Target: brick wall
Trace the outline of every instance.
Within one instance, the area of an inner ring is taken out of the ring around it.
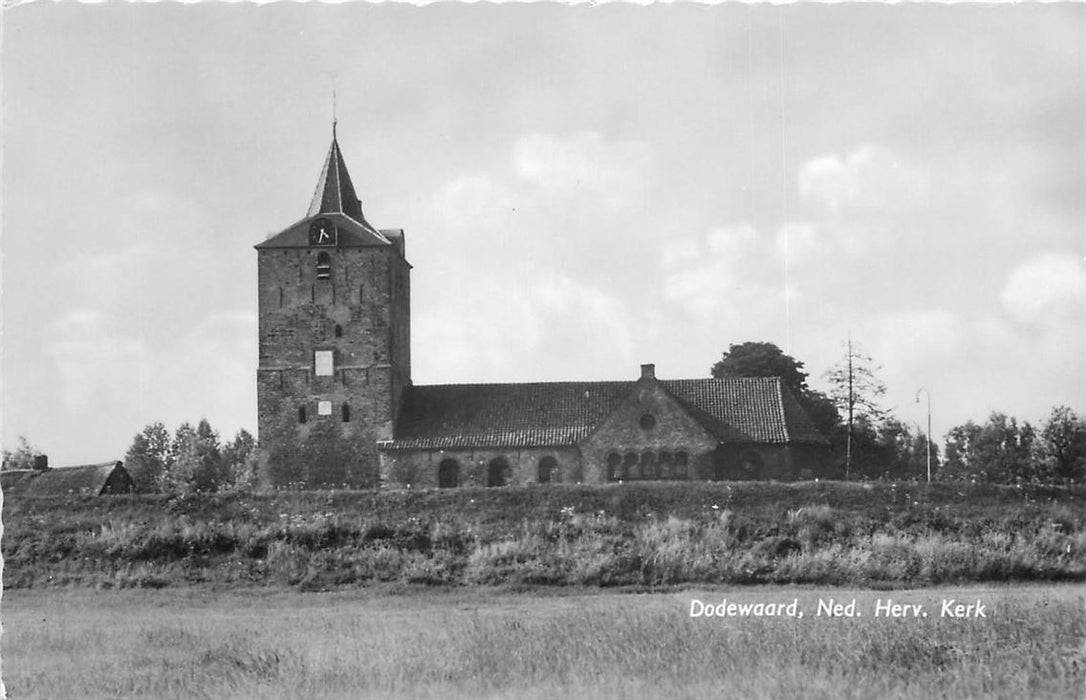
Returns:
[[[546,458],[554,459],[554,468],[551,474],[551,483],[579,483],[584,480],[579,449],[571,447],[555,448],[529,448],[458,450],[424,450],[380,453],[382,486],[398,487],[409,484],[413,487],[438,487],[440,466],[444,460],[453,460],[457,466],[457,486],[487,486],[492,461],[503,460],[508,467],[504,474],[505,485],[520,486],[540,482],[540,462]]]
[[[582,446],[585,481],[591,483],[602,483],[609,480],[608,455],[618,453],[625,463],[628,455],[637,455],[639,470],[642,462],[656,462],[662,452],[672,458],[681,452],[687,455],[686,478],[693,478],[703,470],[706,463],[710,463],[718,441],[693,419],[656,381],[650,366],[646,366],[629,399],[604,421]],[[639,471],[633,478],[642,477]]]
[[[409,266],[392,245],[361,248],[266,249],[258,251],[259,366],[257,373],[258,407],[258,437],[263,445],[275,440],[304,439],[315,421],[337,421],[348,435],[357,432],[372,436],[370,453],[376,453],[375,439],[386,439],[392,436],[395,411],[404,386],[410,382],[410,345]],[[314,352],[333,352],[333,376],[316,376]],[[317,279],[317,256],[323,252],[330,256],[330,278]],[[331,402],[331,415],[318,415],[321,401]],[[306,423],[299,421],[299,409],[305,409]]]

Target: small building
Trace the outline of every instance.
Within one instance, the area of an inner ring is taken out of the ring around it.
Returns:
[[[18,470],[22,474],[16,475],[12,472],[5,472],[1,482],[6,495],[24,495],[41,496],[64,495],[108,495],[132,493],[135,489],[134,481],[120,461],[110,461],[102,463],[35,470]]]
[[[777,377],[746,377],[657,380],[654,365],[646,364],[636,382],[609,381],[426,386],[410,387],[393,439],[378,442],[382,483],[445,487],[468,485],[495,486],[561,482],[599,483],[644,480],[739,480],[762,479],[793,480],[818,474],[827,443],[785,385]]]

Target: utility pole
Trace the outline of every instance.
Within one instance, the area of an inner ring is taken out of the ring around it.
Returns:
[[[921,392],[925,393],[927,398],[927,432],[926,436],[927,456],[927,482],[931,483],[931,398],[930,391],[924,388],[920,388],[916,394],[916,403],[920,403],[920,396]]]

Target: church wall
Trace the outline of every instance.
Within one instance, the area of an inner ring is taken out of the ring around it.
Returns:
[[[645,366],[646,375],[637,384],[629,399],[616,409],[580,447],[584,456],[585,482],[590,483],[603,483],[613,480],[660,478],[660,472],[656,465],[661,454],[665,452],[671,464],[665,478],[691,479],[697,476],[717,445],[717,440],[691,418],[688,413],[667,394],[654,379],[651,366]],[[622,457],[624,466],[631,458],[626,455],[635,455],[638,459],[624,471],[618,468],[613,475],[609,471],[608,456],[615,453]],[[680,452],[686,455],[686,469],[676,469],[675,458]],[[651,425],[641,423],[645,415],[651,417]]]
[[[539,482],[540,461],[548,457],[553,458],[557,466],[550,483],[580,483],[584,481],[580,451],[574,447],[551,448],[468,449],[460,450],[415,450],[380,453],[382,486],[395,488],[409,484],[416,488],[439,488],[439,468],[444,460],[455,460],[458,466],[457,486],[487,486],[489,467],[493,460],[504,459],[508,466],[505,485],[522,486]]]
[[[321,422],[334,422],[341,434],[361,436],[376,463],[376,440],[392,437],[395,406],[410,375],[408,265],[390,245],[370,248],[271,249],[258,251],[259,312],[258,437],[262,444],[300,442]],[[332,376],[316,376],[315,351],[332,351]],[[327,252],[331,260],[329,279],[317,279],[317,254]],[[320,415],[320,402],[330,402],[330,415]],[[300,409],[305,410],[305,422],[300,421]]]
[[[258,260],[259,310],[259,354],[261,367],[312,365],[314,349],[337,349],[337,364],[364,366],[390,363],[391,280],[390,248],[381,247],[356,249],[275,249],[260,251]],[[321,280],[316,278],[316,259],[319,252],[329,253],[331,260],[331,278]],[[407,317],[407,312],[397,303],[397,322]],[[337,324],[342,332],[341,338],[334,335]]]
[[[728,443],[722,445],[715,451],[714,458],[703,478],[714,480],[768,480],[789,481],[797,479],[798,472],[792,448],[785,445],[770,445],[755,443]]]

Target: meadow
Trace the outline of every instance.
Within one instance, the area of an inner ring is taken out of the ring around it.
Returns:
[[[173,498],[162,496],[20,498],[4,503],[4,586],[9,589],[49,587],[158,588],[195,585],[260,586],[316,591],[390,583],[436,586],[635,587],[650,590],[680,585],[785,584],[895,588],[986,582],[1086,581],[1086,489],[907,483],[864,484],[796,483],[658,483],[384,492],[348,491],[207,494]]]
[[[1063,698],[1079,700],[1086,694],[1086,593],[1079,587],[1052,584],[1044,586],[941,587],[903,592],[779,586],[693,588],[653,594],[549,588],[529,594],[489,588],[367,588],[318,593],[263,589],[217,591],[204,587],[94,591],[80,588],[8,591],[3,596],[3,679],[12,700],[50,698],[558,698],[887,698]],[[724,598],[742,604],[795,601],[805,617],[690,618],[692,599],[719,602]],[[876,600],[921,605],[928,617],[874,617]],[[984,617],[952,618],[940,614],[945,599],[984,604]],[[841,604],[855,600],[860,617],[818,617],[819,601],[831,598]]]

